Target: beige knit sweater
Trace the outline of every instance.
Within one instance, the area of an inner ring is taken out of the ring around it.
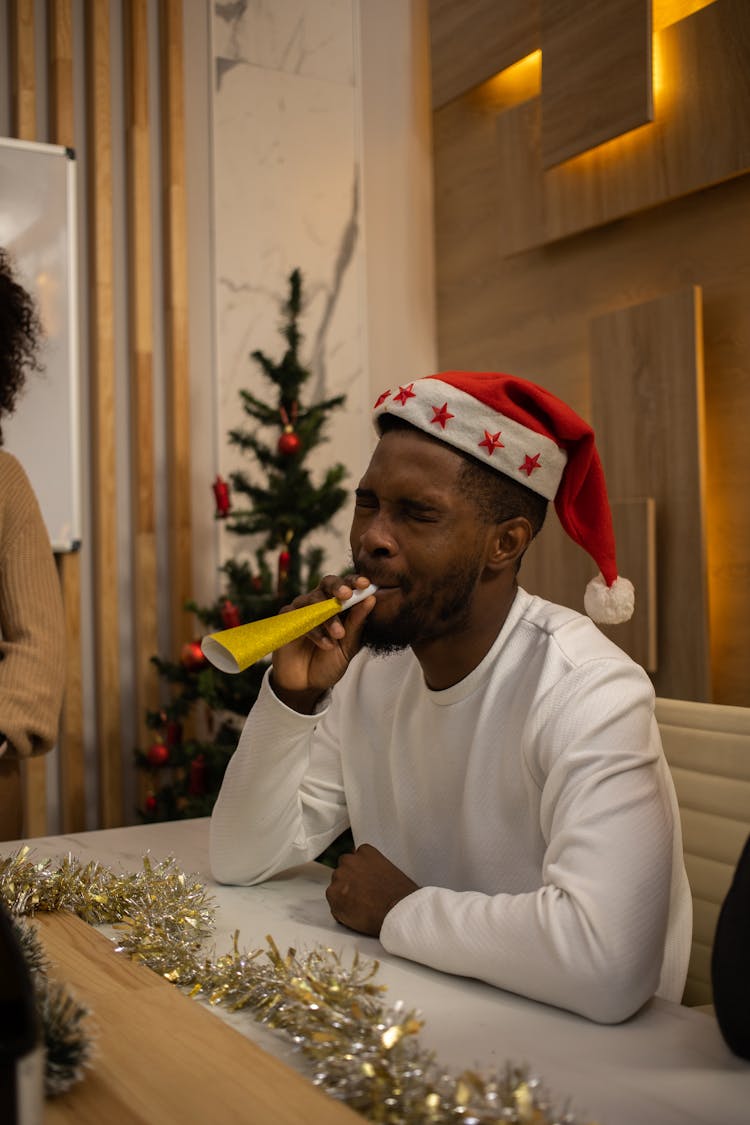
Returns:
[[[9,742],[4,756],[24,757],[49,751],[57,740],[64,681],[65,629],[60,584],[49,540],[35,495],[23,468],[10,453],[0,450],[0,731]]]

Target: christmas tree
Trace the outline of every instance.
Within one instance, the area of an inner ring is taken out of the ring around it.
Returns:
[[[261,481],[245,471],[231,472],[229,484],[217,476],[213,486],[217,519],[225,520],[229,532],[252,538],[250,557],[227,559],[221,567],[224,591],[213,605],[186,604],[208,633],[274,615],[297,595],[318,585],[324,556],[321,548],[305,544],[311,533],[327,525],[345,502],[344,465],[334,464],[315,485],[307,464],[310,453],[325,440],[324,429],[330,413],[344,404],[343,394],[306,406],[300,394],[311,373],[298,356],[303,338],[298,323],[303,310],[302,277],[298,269],[291,272],[281,327],[286,346],[279,363],[258,349],[251,354],[270,386],[269,394],[262,398],[244,389],[240,393],[244,412],[253,423],[229,431],[229,442],[251,458],[265,478]],[[146,821],[159,821],[207,815],[211,811],[245,718],[257,696],[267,664],[261,661],[238,675],[223,674],[206,662],[198,638],[184,645],[178,661],[153,658],[169,697],[161,709],[147,713],[147,724],[155,736],[149,748],[135,750],[141,783],[141,815]]]

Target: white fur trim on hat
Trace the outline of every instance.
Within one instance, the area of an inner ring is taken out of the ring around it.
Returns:
[[[437,378],[431,377],[411,382],[394,393],[385,391],[375,404],[373,419],[377,428],[377,417],[387,412],[398,416],[424,432],[457,448],[521,483],[549,500],[554,499],[567,461],[566,452],[547,436],[531,429],[485,405],[472,395]]]

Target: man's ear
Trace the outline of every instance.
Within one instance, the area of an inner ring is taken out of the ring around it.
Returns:
[[[488,569],[498,572],[510,567],[514,570],[520,558],[527,549],[533,538],[533,529],[528,519],[522,516],[517,516],[494,525],[491,530],[488,546],[488,553],[486,565]]]

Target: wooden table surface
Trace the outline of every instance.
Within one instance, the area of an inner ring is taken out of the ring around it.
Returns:
[[[44,1125],[183,1125],[187,1122],[232,1125],[362,1125],[362,1117],[315,1088],[311,1082],[262,1049],[152,971],[116,953],[110,940],[71,914],[37,915],[38,933],[51,962],[50,976],[65,982],[91,1013],[87,1023],[95,1038],[96,1056],[83,1081],[63,1095],[45,1102]]]

